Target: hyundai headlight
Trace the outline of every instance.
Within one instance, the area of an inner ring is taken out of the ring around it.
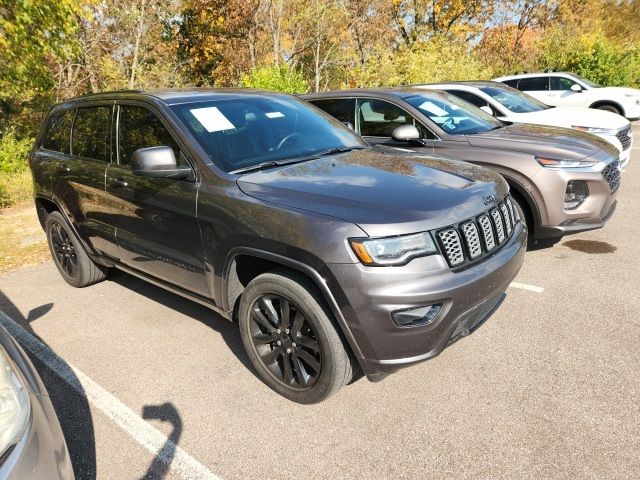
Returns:
[[[19,441],[26,429],[30,416],[30,402],[28,390],[10,362],[4,349],[0,345],[0,458]]]
[[[570,168],[591,167],[598,163],[597,161],[593,160],[567,160],[536,156],[535,158],[538,163],[543,166],[549,168],[555,168],[559,169]]]
[[[596,127],[588,127],[578,126],[574,125],[573,128],[577,130],[594,134],[607,135],[614,135],[618,134],[616,129],[612,129]]]
[[[350,243],[357,256],[363,264],[374,266],[383,266],[400,265],[405,264],[416,257],[432,254],[437,252],[436,246],[431,236],[427,231],[422,233],[373,239],[351,239]]]

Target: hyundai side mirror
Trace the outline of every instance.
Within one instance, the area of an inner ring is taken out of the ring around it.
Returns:
[[[397,127],[392,133],[392,139],[397,142],[407,143],[417,145],[424,146],[424,142],[421,140],[419,130],[413,125],[409,124],[405,124]]]
[[[160,178],[183,179],[189,176],[192,170],[189,166],[178,166],[173,148],[166,146],[158,146],[139,149],[133,152],[131,165],[133,174],[137,176],[151,178]]]
[[[582,87],[578,84],[573,84],[570,88],[571,91],[578,93],[582,92]]]
[[[488,105],[484,105],[479,107],[482,111],[492,116],[494,115],[494,113],[492,109]]]

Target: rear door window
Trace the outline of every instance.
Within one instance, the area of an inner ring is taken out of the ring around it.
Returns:
[[[523,78],[519,80],[517,88],[522,91],[540,91],[549,90],[549,76],[542,76],[544,77]]]
[[[314,100],[310,102],[341,122],[344,123],[348,123],[354,126],[355,99],[351,98],[342,98],[338,99],[330,99]]]
[[[90,107],[78,108],[73,126],[72,141],[72,155],[106,162],[110,162],[110,120],[112,109],[107,106],[101,106],[97,107]]]
[[[179,146],[157,115],[145,107],[134,105],[123,105],[120,107],[118,132],[119,138],[119,162],[123,165],[130,165],[132,155],[136,150],[144,148],[162,146],[167,146],[172,148],[179,164]]]
[[[488,106],[488,102],[480,97],[470,92],[458,90],[447,90],[447,92],[460,98],[465,101],[475,106],[479,107],[484,106]]]
[[[56,152],[66,154],[70,154],[70,142],[71,128],[73,117],[73,111],[67,111],[61,113],[55,114],[51,116],[42,143],[42,148]]]

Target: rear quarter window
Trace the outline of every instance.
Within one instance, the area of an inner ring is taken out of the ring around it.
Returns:
[[[41,144],[42,148],[49,150],[66,154],[70,154],[70,145],[71,127],[73,116],[72,110],[51,115],[49,120],[46,131]]]
[[[314,100],[309,102],[343,123],[347,123],[354,124],[355,98],[345,98],[343,99],[332,99]]]
[[[549,77],[535,77],[531,78],[523,78],[518,81],[517,88],[522,91],[540,91],[549,90]]]

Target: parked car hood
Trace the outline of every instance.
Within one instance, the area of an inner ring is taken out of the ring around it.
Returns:
[[[597,136],[587,133],[567,128],[518,123],[484,133],[466,136],[471,146],[512,150],[530,153],[534,155],[548,155],[554,158],[577,160],[596,155],[603,151],[609,157],[617,157],[618,151],[614,146]]]
[[[508,120],[524,123],[528,123],[571,128],[575,126],[614,129],[619,130],[631,124],[628,120],[621,116],[611,112],[596,109],[581,107],[560,106],[534,112],[520,113],[511,113]]]
[[[371,236],[395,235],[435,229],[453,224],[487,210],[492,195],[499,200],[509,191],[506,183],[500,176],[484,168],[455,160],[412,153],[385,153],[375,147],[312,160],[302,163],[246,174],[237,180],[240,189],[249,196],[265,201],[336,217],[356,224]]]

